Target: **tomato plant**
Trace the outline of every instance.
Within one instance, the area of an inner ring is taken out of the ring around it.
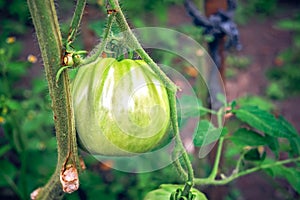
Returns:
[[[170,114],[168,98],[166,88],[146,63],[141,60],[134,60],[126,59],[119,61],[113,58],[100,58],[93,62],[80,68],[73,83],[72,91],[76,125],[80,140],[88,151],[93,154],[110,155],[126,155],[134,153],[139,153],[148,151],[155,147],[164,137],[167,132],[170,123]]]
[[[270,112],[254,105],[245,105],[235,101],[229,102],[219,95],[222,106],[216,110],[206,108],[200,103],[195,107],[189,105],[189,102],[201,102],[197,97],[184,97],[181,101],[187,109],[183,111],[184,115],[177,117],[177,95],[178,87],[172,82],[144,50],[130,28],[119,4],[118,0],[108,0],[107,9],[107,25],[103,33],[102,41],[87,58],[81,59],[81,54],[86,51],[77,51],[72,47],[85,6],[85,0],[78,0],[74,15],[69,28],[69,35],[64,39],[62,38],[55,9],[54,1],[27,0],[40,46],[51,99],[58,151],[57,165],[55,171],[47,184],[33,193],[32,199],[61,199],[64,191],[70,193],[77,190],[79,186],[79,178],[78,173],[84,168],[79,161],[75,125],[78,132],[79,140],[91,154],[110,155],[114,157],[134,155],[150,151],[163,141],[169,131],[174,141],[170,161],[178,173],[175,177],[181,177],[181,181],[165,178],[162,182],[176,182],[176,186],[163,184],[160,188],[155,190],[161,183],[157,183],[145,197],[145,199],[163,198],[176,200],[183,199],[206,199],[205,195],[194,188],[198,186],[217,185],[224,185],[240,177],[262,169],[276,177],[284,177],[296,192],[300,192],[299,179],[293,179],[299,176],[299,158],[300,140],[299,134],[284,118],[275,116]],[[198,158],[192,154],[188,154],[179,132],[178,120],[186,121],[180,118],[201,117],[192,133],[191,143],[199,149],[198,156],[202,157],[206,152],[207,146],[218,141],[215,160],[207,170],[207,174],[200,174],[207,178],[195,177],[194,168],[200,171],[204,167],[194,166],[191,160]],[[122,37],[126,43],[127,47],[137,55],[139,60],[126,59],[119,61],[114,58],[102,58],[106,55],[112,55],[116,52],[104,53],[112,36],[112,25],[116,23],[120,31],[125,33]],[[231,169],[226,169],[220,164],[223,150],[225,145],[230,145],[230,155],[226,154],[231,161],[235,161]],[[83,179],[83,188],[94,187],[94,191],[106,193],[102,187],[99,191],[96,184],[89,185],[89,179],[95,179],[95,173],[86,173]],[[65,70],[70,67],[80,67],[70,89],[69,73]],[[239,128],[222,127],[224,118],[238,121]],[[193,49],[190,54],[200,58],[204,53],[198,49]],[[151,177],[143,180],[144,186],[151,182]],[[108,178],[104,183],[121,180]],[[212,115],[217,123],[212,123],[208,120]],[[15,189],[14,180],[7,180]],[[120,187],[114,190],[127,192]],[[178,42],[167,35],[172,42]],[[15,168],[6,164],[7,168]],[[145,163],[130,163],[136,165]]]

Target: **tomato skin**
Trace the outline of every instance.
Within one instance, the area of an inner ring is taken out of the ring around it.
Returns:
[[[112,156],[125,156],[149,151],[159,144],[167,133],[170,122],[170,112],[167,91],[163,84],[145,62],[141,60],[134,60],[126,59],[119,62],[113,58],[100,58],[95,61],[80,68],[72,84],[72,93],[76,127],[79,139],[87,151],[93,154]]]

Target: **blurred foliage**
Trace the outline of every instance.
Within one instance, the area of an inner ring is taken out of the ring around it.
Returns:
[[[156,24],[165,25],[168,19],[168,8],[173,5],[183,4],[183,0],[155,0],[157,1],[149,0],[144,0],[142,1],[127,1],[126,3],[122,3],[122,5],[127,16],[133,24],[137,27],[145,26],[145,24],[146,20],[149,24],[149,19],[155,20],[152,23],[156,21]]]
[[[30,86],[24,87],[24,78],[30,69],[31,63],[27,61],[18,60],[19,53],[23,47],[21,43],[9,37],[5,42],[1,40],[0,53],[0,119],[0,145],[1,143],[0,152],[1,162],[0,184],[1,188],[0,199],[11,199],[26,199],[31,191],[45,182],[54,170],[56,157],[56,141],[54,136],[52,114],[47,93],[47,86],[45,80],[40,78],[33,78],[30,82]]]
[[[241,70],[245,70],[249,67],[251,63],[251,59],[245,56],[241,56],[235,55],[231,53],[230,54],[226,56],[226,61],[225,59],[226,67],[226,77],[228,78],[232,78],[236,77],[236,76]]]
[[[264,17],[272,15],[278,8],[278,0],[239,0],[241,1],[236,1],[238,2],[238,6],[235,15],[235,21],[239,24],[246,24],[251,18],[261,16],[259,17]]]
[[[293,34],[293,40],[291,46],[287,49],[281,52],[277,57],[274,62],[275,66],[267,71],[267,76],[271,82],[268,87],[266,92],[269,97],[276,99],[281,99],[292,95],[299,94],[300,90],[300,72],[299,68],[300,62],[300,14],[298,13],[294,18],[282,20],[277,23],[277,27],[284,30],[291,31]]]
[[[27,30],[27,25],[31,23],[30,21],[29,12],[27,5],[27,2],[24,0],[2,0],[4,1],[0,1],[0,34],[2,39],[7,37],[13,34],[13,35],[20,34],[24,34]]]

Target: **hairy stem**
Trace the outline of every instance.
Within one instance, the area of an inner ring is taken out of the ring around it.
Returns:
[[[83,62],[83,64],[88,64],[94,61],[99,57],[100,57],[103,52],[104,52],[105,48],[107,45],[109,38],[109,34],[111,31],[115,17],[115,13],[113,13],[108,16],[107,26],[104,32],[103,39],[102,37],[102,42],[98,44],[92,52],[90,57],[86,58]]]
[[[32,18],[40,48],[43,60],[50,96],[52,101],[52,105],[58,150],[58,157],[56,169],[49,181],[40,191],[38,195],[39,199],[61,199],[63,195],[62,188],[59,177],[61,171],[67,161],[71,161],[75,166],[79,166],[79,162],[77,149],[76,136],[74,121],[74,117],[70,93],[69,80],[68,74],[65,70],[62,74],[62,78],[56,83],[56,74],[61,66],[62,60],[62,40],[55,8],[54,1],[28,0],[28,5]]]
[[[183,145],[180,137],[178,124],[177,117],[176,98],[175,92],[168,90],[168,94],[170,103],[171,116],[171,120],[173,128],[176,144],[176,146],[175,151],[178,147],[180,153],[182,153],[182,157],[187,171],[187,178],[186,182],[189,184],[185,184],[185,185],[182,196],[187,196],[187,195],[191,188],[194,184],[194,173],[193,169],[192,164],[185,149]],[[179,172],[184,171],[179,161],[175,160],[175,165],[178,169]],[[186,176],[186,172],[182,174]],[[178,158],[175,157],[175,159],[178,159]]]
[[[150,67],[164,83],[166,87],[173,91],[177,91],[177,87],[166,75],[157,65],[145,51],[131,30],[121,9],[119,5],[118,0],[108,0],[109,3],[112,8],[112,9],[116,10],[116,21],[125,38],[128,43],[129,47],[136,51],[138,54]]]
[[[163,82],[166,86],[169,99],[171,120],[173,128],[175,138],[176,142],[176,146],[181,150],[178,152],[182,153],[182,157],[187,171],[187,175],[178,159],[175,158],[175,165],[178,169],[178,171],[182,173],[183,176],[187,176],[187,180],[185,180],[189,183],[185,185],[184,192],[188,193],[193,184],[194,175],[192,166],[187,153],[183,145],[179,134],[179,130],[177,118],[176,97],[177,86],[173,83],[157,65],[151,58],[144,50],[131,30],[121,9],[119,5],[118,0],[109,0],[110,5],[116,12],[116,20],[120,28],[123,33],[125,38],[132,49],[136,51],[141,58],[145,61]],[[188,195],[184,194],[182,195]]]
[[[76,36],[80,23],[81,19],[83,15],[85,6],[86,4],[86,0],[78,0],[76,6],[72,20],[69,31],[69,34],[67,40],[68,43],[72,43],[74,40]]]
[[[234,173],[228,177],[220,180],[213,180],[206,178],[195,178],[195,184],[200,185],[225,185],[234,180],[242,176],[244,176],[260,170],[269,168],[273,167],[290,163],[294,162],[298,162],[300,161],[300,157],[296,157],[298,158],[295,158],[279,161],[272,163],[265,164],[255,167],[242,171],[238,173]]]

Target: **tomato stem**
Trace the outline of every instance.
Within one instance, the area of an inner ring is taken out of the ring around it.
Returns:
[[[176,156],[174,163],[180,173],[181,171],[184,176],[188,175],[187,176],[187,180],[193,187],[193,182],[194,176],[193,169],[187,153],[184,147],[179,134],[179,130],[177,118],[176,97],[177,86],[172,82],[145,51],[131,30],[121,9],[119,5],[118,0],[109,0],[110,5],[112,9],[116,11],[116,21],[124,35],[125,39],[129,42],[129,47],[136,51],[141,58],[145,61],[163,82],[166,86],[169,99],[171,120],[173,128],[175,140],[176,140],[176,146],[181,150],[178,152],[182,152],[182,157],[187,171],[187,175]],[[175,146],[175,156],[178,153]]]
[[[182,174],[185,175],[187,180],[185,181],[189,182],[193,187],[194,181],[194,174],[191,162],[181,140],[180,135],[177,118],[178,119],[177,113],[176,100],[176,96],[175,92],[171,91],[172,90],[167,89],[170,105],[170,110],[171,120],[173,128],[176,145],[174,153],[175,153],[175,161],[174,163],[177,168],[179,172],[185,172],[185,171],[182,167],[178,157],[180,153],[182,153],[182,157],[188,174],[184,173]]]
[[[43,60],[50,96],[52,100],[52,106],[54,117],[54,124],[55,126],[58,151],[58,158],[55,171],[46,185],[39,190],[38,199],[61,199],[64,195],[60,181],[60,173],[66,161],[71,162],[80,172],[80,166],[78,156],[77,143],[76,139],[75,124],[70,88],[69,77],[67,71],[62,71],[62,78],[56,83],[56,75],[61,66],[64,53],[61,34],[55,7],[54,0],[47,1],[33,0],[29,0],[27,1],[37,36]],[[75,9],[82,12],[85,4],[85,0],[78,0],[77,7],[79,4],[81,8]],[[71,27],[78,27],[81,17],[73,20]],[[72,41],[75,35],[71,37]],[[75,33],[73,30],[71,34]],[[77,11],[76,16],[79,11]]]
[[[218,172],[219,166],[220,161],[223,147],[224,139],[225,138],[221,136],[218,142],[218,145],[215,159],[214,163],[213,168],[210,175],[209,175],[208,179],[214,180],[216,177]],[[222,126],[222,118],[224,115],[224,107],[223,107],[219,109],[216,115],[217,115],[217,119],[218,127],[221,128]],[[227,107],[226,105],[225,107]]]
[[[74,40],[76,36],[76,34],[78,30],[80,23],[81,20],[83,15],[85,6],[86,4],[86,0],[78,0],[76,6],[74,13],[69,30],[69,32],[67,40],[67,44],[71,44]]]
[[[234,180],[238,178],[260,170],[265,169],[271,168],[276,166],[283,165],[295,162],[299,162],[300,161],[300,157],[296,157],[296,158],[287,159],[285,160],[268,163],[260,165],[256,167],[251,168],[237,173],[235,173],[235,171],[229,176],[219,180],[215,180],[215,179],[212,180],[208,178],[195,178],[195,184],[200,185],[225,185]]]
[[[108,0],[109,3],[113,11],[114,9],[115,11],[116,17],[116,21],[119,26],[119,27],[123,34],[125,39],[128,43],[129,48],[131,48],[136,51],[139,56],[144,60],[157,75],[162,80],[166,87],[173,91],[177,91],[177,87],[165,74],[152,59],[145,51],[131,30],[121,9],[119,5],[118,0]]]
[[[94,61],[99,57],[100,57],[102,53],[103,53],[107,45],[109,39],[109,35],[111,31],[114,21],[115,17],[115,13],[111,13],[113,14],[109,14],[108,17],[107,26],[104,32],[103,38],[101,43],[98,44],[90,54],[90,56],[83,61],[82,65],[85,65],[90,63]]]

